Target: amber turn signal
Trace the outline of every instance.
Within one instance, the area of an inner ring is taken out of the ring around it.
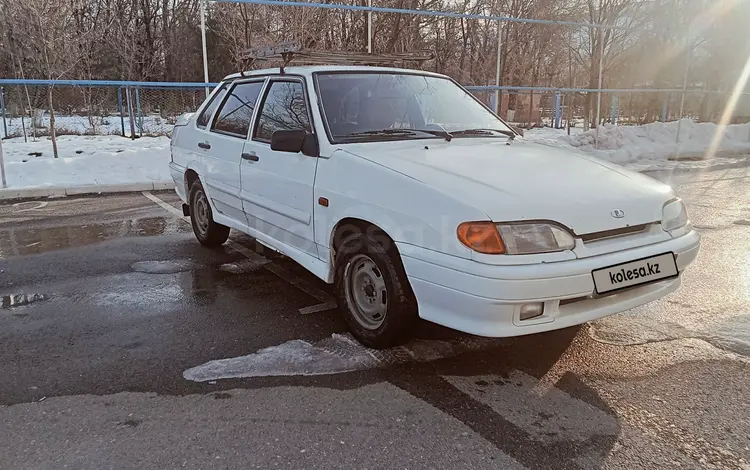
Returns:
[[[505,247],[499,232],[494,222],[481,221],[483,222],[466,222],[459,225],[457,231],[457,235],[462,244],[477,252],[487,254],[505,254]]]

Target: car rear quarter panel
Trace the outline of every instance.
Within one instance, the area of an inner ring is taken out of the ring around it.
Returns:
[[[185,185],[184,178],[184,173],[190,169],[194,170],[199,176],[205,174],[204,163],[202,160],[202,156],[193,150],[196,146],[200,138],[194,127],[194,122],[195,116],[186,125],[176,126],[173,131],[171,146],[171,151],[173,164],[172,167],[181,169],[183,173],[182,181],[175,180],[176,185],[180,184]],[[190,189],[185,187],[185,195]]]

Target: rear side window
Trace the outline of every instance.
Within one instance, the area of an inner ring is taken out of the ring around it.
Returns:
[[[212,131],[230,134],[239,137],[246,138],[250,127],[255,106],[264,82],[259,80],[258,82],[242,83],[235,86],[219,110],[211,128]]]
[[[221,102],[226,93],[229,84],[222,84],[221,87],[217,93],[215,93],[211,100],[201,113],[198,118],[196,122],[197,127],[204,129],[206,128],[211,117],[218,106]]]
[[[256,139],[269,142],[273,133],[280,130],[296,130],[303,129],[311,133],[311,128],[303,85],[299,82],[285,82],[280,81],[272,83],[265,99],[255,134]]]

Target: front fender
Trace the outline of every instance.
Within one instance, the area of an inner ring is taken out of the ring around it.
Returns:
[[[471,220],[487,220],[487,215],[460,200],[460,195],[449,195],[408,176],[369,160],[364,159],[343,150],[336,150],[330,158],[319,160],[314,193],[314,201],[324,198],[329,200],[328,207],[315,203],[315,239],[322,255],[327,255],[331,245],[332,235],[340,221],[347,218],[361,219],[377,226],[399,244],[409,244],[451,255],[471,259],[471,252],[456,238],[456,228],[460,223]]]

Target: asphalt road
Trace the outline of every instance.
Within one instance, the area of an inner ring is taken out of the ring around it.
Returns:
[[[198,246],[187,223],[164,206],[180,207],[173,192],[55,199],[0,204],[0,468],[450,468],[750,468],[750,187],[748,167],[654,175],[671,183],[683,197],[704,238],[701,252],[678,292],[652,304],[578,328],[505,340],[481,340],[423,324],[417,340],[403,348],[382,352],[368,351],[352,341],[330,300],[328,288],[292,262],[257,247],[249,237],[233,232],[230,245],[214,251]]]

